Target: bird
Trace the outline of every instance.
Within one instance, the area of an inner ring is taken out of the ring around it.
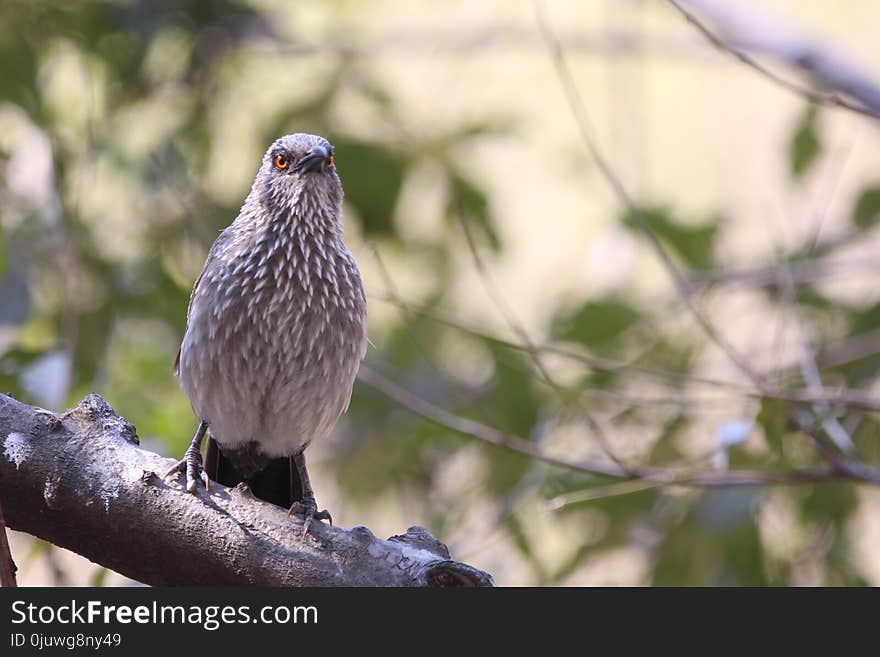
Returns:
[[[215,240],[189,298],[186,328],[173,368],[200,424],[182,459],[164,475],[166,479],[184,472],[187,492],[195,493],[200,480],[207,490],[210,481],[249,489],[255,496],[303,516],[305,531],[313,520],[332,520],[330,513],[318,508],[303,454],[311,442],[326,438],[349,405],[356,376],[367,349],[367,305],[361,275],[351,252],[343,242],[342,185],[337,171],[333,146],[322,136],[298,133],[279,137],[264,154],[258,173],[236,219]],[[209,435],[204,462],[201,455],[201,443]]]

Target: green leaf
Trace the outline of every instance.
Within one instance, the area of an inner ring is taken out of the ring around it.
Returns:
[[[840,484],[830,487],[824,487],[810,486],[800,490],[800,514],[803,521],[808,522],[822,521],[830,523],[840,529],[844,528],[852,511],[859,505],[858,486],[841,482]]]
[[[548,577],[545,569],[532,547],[528,536],[524,528],[515,514],[510,514],[503,520],[503,525],[514,544],[522,555],[531,566],[539,583],[544,583]]]
[[[558,339],[576,341],[594,349],[600,349],[616,342],[620,335],[641,319],[641,315],[638,311],[621,299],[610,297],[604,299],[587,301],[576,310],[558,316],[554,323],[554,334]]]
[[[448,212],[452,215],[459,214],[463,220],[478,228],[494,253],[498,252],[501,246],[499,238],[492,224],[487,195],[484,191],[455,171],[451,171],[449,179],[451,190]]]
[[[880,364],[880,355],[871,352],[862,354],[857,358],[843,362],[827,369],[831,376],[840,376],[849,387],[859,388],[874,380]],[[854,308],[838,303],[827,308],[830,316],[832,312],[834,317],[848,317],[849,327],[847,335],[852,336],[863,336],[880,329],[880,304],[874,304],[861,308]]]
[[[501,347],[491,346],[490,350],[494,359],[495,375],[492,382],[491,397],[487,399],[488,404],[479,403],[483,419],[493,425],[527,438],[539,420],[540,400],[535,389],[535,382],[525,356],[511,352]],[[512,455],[518,460],[519,455]]]
[[[820,154],[822,149],[817,133],[817,122],[818,110],[816,105],[810,105],[804,113],[797,127],[789,145],[789,162],[792,175],[796,178],[802,177]]]
[[[797,301],[799,305],[808,307],[823,313],[828,312],[834,313],[839,312],[839,304],[821,293],[813,287],[806,286],[798,290]],[[772,294],[772,296],[777,302],[781,300],[780,294],[778,290],[772,291],[768,290],[768,294]]]
[[[695,225],[681,223],[673,219],[667,209],[659,207],[646,207],[639,210],[638,217],[628,211],[622,218],[622,224],[634,230],[643,230],[642,218],[650,230],[680,258],[687,265],[694,268],[708,268],[712,265],[714,242],[717,236],[720,220],[720,216],[711,216],[706,220]]]
[[[876,224],[880,218],[880,186],[874,186],[866,188],[862,191],[856,203],[853,213],[853,223],[860,228],[869,228]]]
[[[862,310],[854,310],[850,312],[850,335],[857,335],[870,332],[880,328],[880,303],[870,305]],[[836,308],[836,312],[840,313],[843,309],[839,304]]]
[[[110,570],[102,566],[98,566],[95,570],[90,578],[89,582],[89,586],[96,587],[101,587],[105,585],[106,577]]]
[[[674,462],[682,457],[676,438],[678,437],[683,430],[687,428],[689,421],[687,417],[682,414],[678,414],[669,421],[665,423],[655,444],[651,451],[648,463],[665,464]]]
[[[858,453],[868,462],[872,462],[876,463],[880,458],[880,420],[875,416],[866,414],[861,419],[856,428],[852,433],[852,438]]]
[[[390,236],[394,233],[392,219],[393,212],[399,196],[404,176],[409,163],[407,159],[381,144],[376,144],[334,135],[331,139],[334,145],[339,171],[344,180],[346,198],[357,210],[363,222],[363,228],[367,236]]]
[[[823,583],[830,586],[862,586],[867,585],[853,556],[851,532],[846,530],[860,504],[859,487],[851,483],[841,482],[832,486],[810,486],[792,490],[792,494],[799,500],[799,509],[802,526],[818,526],[822,528],[823,536],[824,563],[827,569]]]
[[[687,375],[694,370],[697,348],[681,335],[659,338],[654,334],[651,348],[640,354],[633,364],[658,371],[665,371],[673,374],[667,379],[667,385],[680,389],[688,386],[690,381]]]
[[[765,572],[765,556],[758,527],[753,515],[753,509],[760,496],[760,490],[742,487],[704,491],[697,504],[691,509],[682,522],[668,528],[656,552],[651,585],[658,586],[708,585],[713,586],[761,586],[769,584]]]
[[[759,412],[756,419],[763,430],[766,442],[778,457],[782,454],[783,437],[789,430],[790,407],[787,401],[769,398],[762,398]]]

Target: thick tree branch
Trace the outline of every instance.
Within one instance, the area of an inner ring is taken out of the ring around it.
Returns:
[[[17,583],[15,575],[16,571],[16,567],[12,557],[6,530],[5,514],[3,513],[2,500],[0,500],[0,586],[5,587],[16,587]]]
[[[213,484],[209,493],[186,494],[179,483],[166,483],[153,473],[166,471],[173,461],[139,448],[135,428],[94,393],[60,417],[0,394],[0,494],[8,525],[74,551],[138,581],[155,585],[383,586],[493,586],[491,575],[450,559],[446,547],[421,527],[412,527],[403,535],[381,541],[363,526],[350,529],[314,523],[304,536],[301,523],[283,510],[254,498],[250,493]]]

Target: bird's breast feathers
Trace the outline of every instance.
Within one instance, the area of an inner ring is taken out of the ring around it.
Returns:
[[[189,320],[180,355],[180,381],[200,418],[207,420],[217,441],[231,446],[257,439],[269,456],[291,454],[330,431],[348,403],[357,369],[366,351],[366,305],[361,278],[351,255],[339,240],[319,239],[309,235],[269,235],[255,238],[246,249],[235,252],[219,249],[207,265],[191,301]]]

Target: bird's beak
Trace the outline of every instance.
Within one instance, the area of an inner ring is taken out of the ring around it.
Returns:
[[[323,171],[330,161],[330,155],[326,148],[322,146],[316,146],[292,168],[294,172],[316,172]]]

